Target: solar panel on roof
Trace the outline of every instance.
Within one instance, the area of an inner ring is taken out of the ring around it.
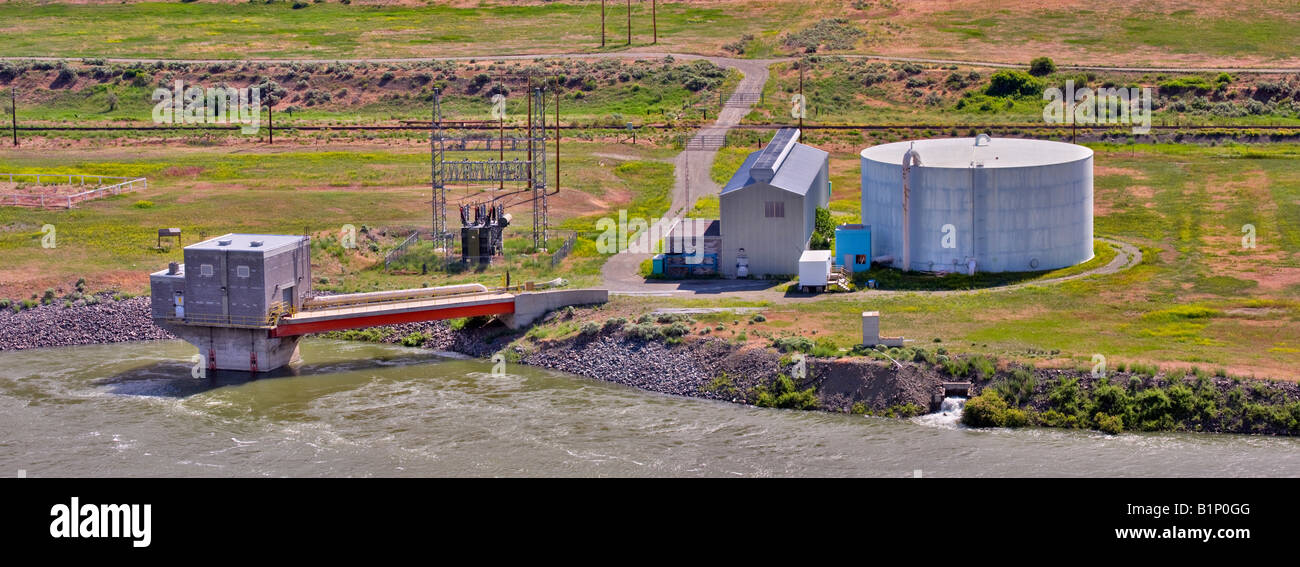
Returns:
[[[799,138],[799,130],[795,128],[782,128],[777,132],[769,143],[761,152],[751,169],[751,175],[755,180],[767,182],[774,177],[782,162]]]

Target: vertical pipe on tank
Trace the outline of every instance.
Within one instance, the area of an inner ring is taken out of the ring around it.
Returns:
[[[903,235],[902,270],[910,272],[910,172],[913,165],[922,166],[919,154],[914,147],[914,142],[912,142],[902,160],[902,183],[903,187],[902,206],[902,229]]]

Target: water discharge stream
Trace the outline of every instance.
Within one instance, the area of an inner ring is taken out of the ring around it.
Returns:
[[[926,476],[1300,476],[1300,439],[1175,433],[1108,436],[1093,432],[1042,429],[974,430],[957,426],[958,400],[948,413],[907,420],[763,409],[713,401],[665,396],[543,369],[510,365],[505,375],[493,375],[488,361],[458,359],[398,346],[312,339],[303,342],[304,365],[292,376],[250,379],[238,373],[194,380],[188,361],[195,348],[178,341],[89,346],[0,353],[0,475],[53,476],[912,476],[918,468]]]

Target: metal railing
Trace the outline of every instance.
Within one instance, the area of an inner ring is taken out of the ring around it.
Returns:
[[[296,311],[291,305],[278,301],[270,304],[267,314],[262,316],[203,314],[187,314],[183,317],[166,317],[167,322],[191,325],[251,328],[272,328],[276,326],[282,317],[293,315]]]
[[[21,206],[47,208],[54,207],[63,207],[70,209],[77,203],[111,194],[114,195],[143,188],[147,190],[147,179],[83,174],[30,174],[0,173],[0,180],[7,180],[9,184],[31,183],[38,185],[87,185],[88,178],[94,180],[91,184],[95,188],[67,195],[26,194],[18,193],[0,194],[0,206]],[[104,185],[106,179],[115,183]]]
[[[411,244],[417,241],[419,232],[414,230],[407,238],[393,249],[386,253],[384,259],[384,264],[385,270],[389,269],[392,262],[400,258]]]

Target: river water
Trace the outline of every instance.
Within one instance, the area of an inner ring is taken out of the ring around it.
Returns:
[[[304,364],[292,375],[247,380],[247,375],[224,374],[201,380],[190,377],[191,345],[175,341],[0,352],[0,475],[47,476],[914,476],[919,469],[923,476],[1300,476],[1300,439],[1197,434],[1131,434],[1108,436],[1090,432],[1047,430],[970,430],[941,415],[904,420],[753,408],[727,403],[666,396],[543,369],[511,365],[504,375],[492,375],[490,362],[450,358],[423,350],[364,343],[311,339],[303,342]]]

